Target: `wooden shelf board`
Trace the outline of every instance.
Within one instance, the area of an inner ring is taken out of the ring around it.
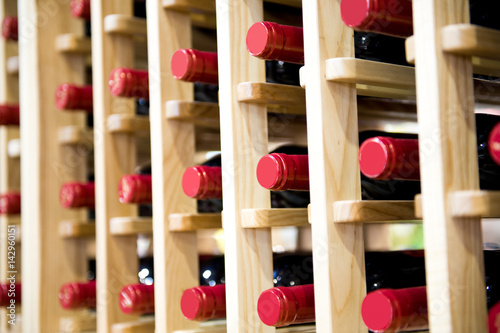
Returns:
[[[59,235],[63,238],[74,238],[95,237],[95,223],[90,223],[86,221],[69,220],[67,221],[61,221],[59,225]]]
[[[69,333],[96,332],[96,317],[95,313],[91,313],[88,311],[83,311],[75,316],[61,317],[59,323],[60,321],[60,333]]]
[[[172,231],[179,232],[194,231],[202,229],[215,229],[222,228],[222,219],[221,214],[215,213],[202,213],[198,214],[169,214],[169,230]]]
[[[147,30],[146,19],[133,17],[121,14],[114,14],[112,15],[107,15],[104,19],[104,31],[111,34],[132,35],[147,35]]]
[[[238,101],[250,103],[265,104],[293,106],[305,106],[305,90],[300,87],[287,85],[276,84],[256,82],[243,82],[238,85],[237,91]]]
[[[448,25],[442,29],[442,46],[444,51],[458,55],[475,56],[491,59],[500,60],[500,31],[469,24],[455,24],[453,25]]]
[[[219,113],[219,107],[217,103],[202,102],[190,101],[172,100],[166,102],[166,119],[183,121],[193,123],[196,125],[212,128],[220,128]]]
[[[353,58],[335,58],[326,60],[326,76],[327,80],[335,82],[350,83],[407,90],[415,90],[415,70],[411,67]]]
[[[83,128],[79,126],[65,126],[59,128],[58,133],[58,140],[61,145],[69,145],[84,144],[89,146],[93,146],[93,142],[94,138],[93,134],[93,130],[88,128]]]
[[[6,225],[13,225],[20,226],[21,224],[21,215],[19,214],[15,214],[17,215],[2,215],[1,217],[2,219],[6,219]]]
[[[150,320],[146,321],[147,320],[143,321],[132,322],[113,324],[111,328],[111,333],[153,333],[155,328],[154,320]]]
[[[162,0],[162,4],[165,9],[185,12],[196,11],[201,11],[211,13],[215,13],[216,4],[215,6],[215,0]]]
[[[311,204],[309,204],[307,208],[308,221],[310,224],[312,220],[311,213]]]
[[[421,223],[421,221],[415,216],[414,201],[385,201],[352,200],[348,201],[338,201],[333,204],[334,216],[334,222],[339,223],[417,223]]]
[[[91,54],[91,41],[89,37],[80,36],[72,33],[66,33],[68,34],[63,34],[56,36],[55,43],[55,47],[57,51],[61,53],[80,54]]]
[[[179,330],[173,332],[175,333],[226,333],[227,331],[226,325],[216,325],[218,326],[213,326],[201,327],[196,329],[186,330]],[[277,328],[275,332],[282,333],[315,333],[316,329],[315,325],[299,325],[301,326],[296,326]]]
[[[13,159],[19,159],[21,154],[21,146],[20,139],[16,138],[18,139],[12,139],[8,141],[7,148],[7,152],[9,157]]]
[[[268,208],[263,209],[243,209],[241,213],[242,215],[242,228],[265,228],[276,227],[299,226],[305,226],[309,225],[308,218],[308,212],[307,208],[278,209]]]
[[[8,57],[6,61],[6,70],[8,74],[14,75],[18,75],[19,73],[19,57],[17,56],[10,56],[12,57]]]
[[[153,230],[152,229],[152,218],[144,217],[116,217],[110,219],[110,233],[114,235],[128,236],[132,235],[145,234],[151,234]]]
[[[149,117],[145,116],[139,116],[127,114],[111,114],[107,119],[107,128],[110,132],[115,133],[127,133],[150,132],[150,126]]]

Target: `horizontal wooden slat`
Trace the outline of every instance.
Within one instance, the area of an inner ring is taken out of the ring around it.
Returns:
[[[180,11],[187,12],[194,10],[202,11],[211,13],[215,13],[215,0],[162,0],[162,4],[165,9]]]
[[[67,33],[69,34],[64,34],[56,36],[55,43],[55,47],[57,51],[62,53],[81,54],[91,54],[91,41],[89,37],[80,36],[72,33]]]
[[[222,221],[221,214],[215,213],[202,213],[198,214],[169,214],[169,230],[179,232],[194,231],[202,229],[213,229],[222,228]]]
[[[88,128],[82,128],[78,126],[66,126],[64,127],[60,127],[58,131],[58,140],[61,145],[69,145],[84,144],[92,147],[94,138],[93,134],[93,130]]]
[[[449,199],[448,201],[451,206],[451,214],[456,217],[500,217],[500,191],[458,191],[449,194]]]
[[[143,234],[152,234],[152,218],[146,217],[116,217],[110,219],[110,233],[114,235],[118,235],[125,236]]]
[[[219,107],[217,103],[189,101],[172,100],[167,102],[166,103],[166,115],[167,119],[189,122],[193,123],[197,125],[212,128],[220,128],[219,113]]]
[[[415,70],[411,67],[366,60],[353,58],[335,58],[326,60],[326,76],[327,80],[335,82],[351,83],[375,86],[410,90],[415,89]]]
[[[115,133],[127,133],[150,132],[150,126],[149,117],[145,116],[139,116],[127,114],[112,114],[107,119],[107,127],[110,132]]]
[[[78,221],[70,220],[68,221],[61,221],[59,225],[59,235],[63,238],[79,238],[95,236],[95,223],[90,223],[87,221]]]
[[[302,1],[298,0],[265,0],[265,2],[272,3],[280,4],[292,7],[298,8],[302,8]]]
[[[300,87],[287,85],[256,82],[245,82],[239,84],[237,92],[239,102],[280,105],[293,106],[305,106],[305,90]]]
[[[7,148],[7,152],[9,157],[13,159],[17,159],[20,158],[21,152],[21,146],[20,139],[11,139],[8,143]]]
[[[70,317],[64,317],[60,318],[60,333],[78,333],[76,332],[85,333],[90,333],[96,331],[96,317],[95,313],[91,313],[86,310],[78,314]]]
[[[144,321],[121,323],[112,325],[111,329],[111,333],[154,333],[154,327],[155,329],[154,320],[144,320]]]
[[[333,206],[334,212],[334,222],[339,223],[395,223],[399,222],[408,223],[421,223],[421,221],[415,216],[414,201],[379,201],[357,200],[353,200],[349,201],[341,201],[335,202]]]
[[[309,225],[308,218],[308,210],[305,208],[279,209],[242,209],[242,228],[265,228],[274,227],[297,226],[305,226]]]
[[[227,331],[225,325],[217,325],[215,326],[211,326],[201,327],[196,329],[186,330],[182,330],[174,331],[174,333],[226,333]],[[300,325],[296,326],[277,328],[276,331],[278,333],[316,333],[315,325]]]
[[[104,18],[104,31],[111,34],[134,35],[146,35],[147,33],[146,19],[128,16],[120,14],[112,14],[114,15],[109,15]]]
[[[19,57],[17,56],[13,56],[6,59],[6,70],[8,74],[14,75],[18,75],[19,73]]]
[[[5,215],[0,218],[5,219],[6,219],[6,225],[21,225],[21,215]]]
[[[500,31],[468,24],[457,24],[447,26],[442,29],[442,42],[443,50],[447,52],[460,55],[475,56],[491,59],[500,60]]]

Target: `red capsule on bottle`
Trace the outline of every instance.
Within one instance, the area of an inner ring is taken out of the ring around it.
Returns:
[[[213,319],[226,318],[226,308],[225,287],[224,283],[219,285],[211,286],[203,286],[191,288],[184,291],[181,300],[181,309],[183,314],[187,319],[197,321],[204,321]]]
[[[61,307],[68,310],[73,309],[81,309],[85,308],[92,309],[96,308],[96,281],[88,281],[90,282],[82,283],[74,282],[65,284],[61,286],[58,296]]]
[[[93,91],[91,85],[87,85],[81,86],[65,83],[58,86],[55,96],[55,102],[58,109],[65,110],[84,110],[91,113],[93,109]]]
[[[148,71],[120,67],[113,70],[110,76],[108,84],[112,95],[119,97],[144,98],[149,100],[149,82]]]
[[[139,315],[148,314],[154,313],[154,285],[137,284],[134,284],[123,287],[119,296],[119,304],[121,309],[123,313],[135,315]]]
[[[90,21],[91,17],[91,13],[90,0],[71,0],[70,6],[72,15],[76,18],[80,18],[86,20],[86,21]]]
[[[494,162],[500,165],[500,123],[498,123],[491,131],[489,136],[488,145],[489,153],[492,158]]]
[[[189,197],[201,200],[206,199],[222,199],[222,171],[221,167],[201,166],[195,166],[186,169],[183,175],[182,182],[183,191]]]
[[[218,84],[218,64],[217,53],[201,51],[194,49],[178,49],[173,55],[171,61],[171,70],[173,75],[176,79],[188,82],[200,82],[210,84]]]
[[[290,155],[279,153],[272,153],[261,158],[257,166],[257,178],[260,185],[265,188],[276,191],[292,190],[305,191],[309,191],[309,180],[308,157],[307,155]]]
[[[119,199],[121,203],[126,203],[145,204],[152,203],[152,179],[151,175],[139,174],[130,174],[122,177],[119,183],[118,194],[119,192]]]
[[[60,193],[60,202],[63,208],[93,208],[95,205],[95,187],[94,182],[82,183],[84,182],[69,182],[64,184],[61,188]]]
[[[22,296],[22,292],[21,283],[0,283],[0,307],[5,307],[10,306],[13,302],[17,305],[21,305]]]
[[[18,41],[18,18],[13,16],[5,16],[2,22],[2,35],[5,39],[9,40]]]
[[[20,124],[20,120],[19,105],[8,104],[2,104],[4,105],[0,105],[0,125],[9,126],[19,126]]]
[[[9,215],[16,215],[21,213],[21,196],[19,192],[10,192],[0,195],[0,214]]]

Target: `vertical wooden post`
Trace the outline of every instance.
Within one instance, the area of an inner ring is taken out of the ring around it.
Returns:
[[[451,216],[449,194],[458,190],[478,190],[478,172],[473,88],[472,81],[472,65],[469,57],[447,54],[442,51],[442,27],[451,24],[469,22],[469,0],[421,0],[413,2],[417,87],[418,122],[422,124],[419,137],[422,185],[422,203],[424,222],[424,232],[426,255],[426,268],[430,326],[432,332],[486,332],[486,310],[481,226],[479,218],[455,218]]]

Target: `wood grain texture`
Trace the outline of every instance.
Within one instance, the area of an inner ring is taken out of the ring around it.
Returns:
[[[59,225],[59,234],[61,237],[66,239],[73,238],[95,237],[95,224],[86,221],[70,220],[68,221],[61,221]]]
[[[212,128],[220,128],[219,113],[219,107],[217,103],[190,101],[171,100],[166,102],[166,118],[170,120],[176,120],[188,122],[195,124],[195,125]]]
[[[134,35],[147,35],[147,27],[146,20],[142,18],[139,18],[123,14],[111,14],[104,17],[104,32],[111,34],[117,34],[129,36]]]
[[[275,332],[282,333],[316,333],[315,325],[299,325],[293,326],[287,327],[277,328]],[[177,331],[173,333],[223,333],[227,332],[225,325],[210,326],[206,326],[198,329]]]
[[[111,332],[112,333],[154,333],[155,331],[155,324],[153,320],[147,320],[149,321],[143,320],[145,321],[141,321],[126,323],[122,323],[113,325]]]
[[[242,209],[242,228],[268,228],[272,227],[301,226],[309,226],[307,210],[306,208],[283,209],[273,209],[270,208],[266,209]]]
[[[334,222],[339,223],[421,223],[415,215],[414,201],[379,201],[357,200],[352,200],[350,201],[338,201],[333,204],[334,216]]]
[[[200,214],[170,214],[168,220],[169,226],[169,230],[172,232],[176,231],[177,232],[194,231],[202,229],[215,229],[222,228],[222,221],[221,214],[215,213],[202,213]]]
[[[68,33],[69,34],[64,34],[56,36],[55,43],[55,47],[58,52],[72,54],[80,54],[85,55],[91,53],[91,42],[90,38],[74,34]]]
[[[292,106],[301,105],[305,105],[305,92],[302,88],[294,86],[257,82],[246,82],[238,84],[237,97],[240,102],[254,103]]]
[[[142,132],[149,133],[150,129],[150,125],[149,118],[145,116],[138,116],[134,114],[113,114],[108,116],[106,124],[107,126],[107,130],[112,133],[125,133],[130,134]]]
[[[59,333],[79,333],[77,332],[86,333],[92,333],[96,331],[96,313],[91,313],[87,310],[80,310],[76,316],[70,317],[62,317],[60,320],[60,329]]]
[[[315,0],[303,2],[305,64],[307,71],[305,72],[306,90],[309,161],[309,165],[314,166],[310,171],[311,207],[316,313],[316,328],[318,332],[367,332],[366,326],[362,322],[360,310],[362,301],[366,293],[365,277],[363,225],[358,224],[348,224],[332,223],[334,219],[332,204],[337,201],[361,200],[361,191],[358,160],[358,140],[356,88],[354,84],[330,82],[325,80],[326,68],[326,60],[336,57],[354,57],[353,31],[343,25],[340,12],[340,0]]]
[[[476,56],[482,57],[490,59],[500,60],[500,33],[498,30],[467,24],[451,24],[442,28],[442,34],[441,38],[443,51],[459,55]]]
[[[128,236],[142,234],[152,234],[153,230],[152,219],[145,217],[116,217],[109,220],[110,225],[109,228],[111,234],[115,235]]]
[[[65,126],[58,129],[58,142],[62,145],[76,145],[80,144],[88,146],[93,148],[94,136],[93,129],[83,128],[80,126]]]
[[[413,2],[413,13],[415,37],[415,60],[416,66],[418,119],[420,126],[419,140],[427,144],[420,146],[420,164],[422,188],[422,197],[428,304],[436,304],[430,307],[429,319],[431,332],[487,332],[482,233],[478,218],[455,218],[451,215],[449,194],[456,191],[478,190],[478,170],[472,75],[472,66],[470,58],[442,52],[443,40],[442,28],[449,25],[469,22],[468,0],[422,0]]]
[[[410,90],[415,89],[415,70],[411,67],[391,64],[361,59],[351,58],[335,58],[326,60],[326,79],[335,82],[351,83]]]
[[[450,206],[451,214],[455,217],[486,217],[484,218],[500,217],[500,205],[498,204],[500,201],[500,191],[458,191],[456,192],[452,192],[448,194],[448,199]]]
[[[132,134],[135,125],[135,101],[132,99],[112,97],[108,87],[108,82],[111,71],[117,67],[134,67],[134,39],[128,32],[135,21],[119,19],[124,17],[129,19],[132,15],[132,0],[91,0],[93,98],[94,130],[96,222],[96,258],[98,275],[97,284],[97,332],[102,333],[110,333],[114,324],[136,320],[137,317],[125,314],[121,311],[117,300],[120,289],[125,285],[137,282],[138,267],[135,237],[122,237],[111,234],[109,223],[112,218],[137,215],[137,207],[133,205],[124,205],[119,202],[117,185],[124,174],[132,173],[136,166],[136,149],[135,138]],[[110,119],[123,119],[123,123],[131,123],[126,132],[113,132],[114,128],[109,126]],[[116,17],[115,26],[128,28],[127,33],[121,33],[119,29],[112,34],[105,30],[106,22],[110,22],[109,17]],[[109,16],[117,13],[119,16]],[[118,118],[112,118],[116,114]]]
[[[249,208],[270,208],[270,199],[267,191],[260,186],[255,178],[255,169],[260,157],[268,153],[267,112],[265,106],[253,103],[244,103],[239,100],[239,84],[243,82],[265,82],[264,62],[251,56],[245,48],[246,33],[250,26],[256,22],[263,20],[263,11],[262,0],[216,0],[217,15],[220,111],[221,127],[221,143],[223,178],[223,203],[224,207],[223,220],[225,239],[225,259],[227,318],[227,332],[273,332],[275,328],[266,326],[261,322],[255,309],[260,292],[272,287],[272,261],[271,234],[269,229],[242,229],[241,209]],[[276,97],[281,93],[276,90]]]
[[[184,195],[181,182],[183,171],[194,164],[195,132],[193,124],[167,119],[165,115],[165,103],[170,100],[193,101],[193,85],[176,80],[172,75],[169,60],[178,48],[191,48],[192,34],[189,14],[170,10],[165,10],[161,0],[148,0],[146,4],[148,15],[148,45],[150,88],[151,154],[152,160],[152,171],[154,175],[153,190],[153,226],[155,278],[155,318],[156,332],[170,333],[176,330],[198,327],[198,323],[186,320],[182,314],[179,305],[183,291],[198,284],[199,269],[196,233],[170,233],[168,221],[170,214],[181,213],[196,214],[196,201]]]

